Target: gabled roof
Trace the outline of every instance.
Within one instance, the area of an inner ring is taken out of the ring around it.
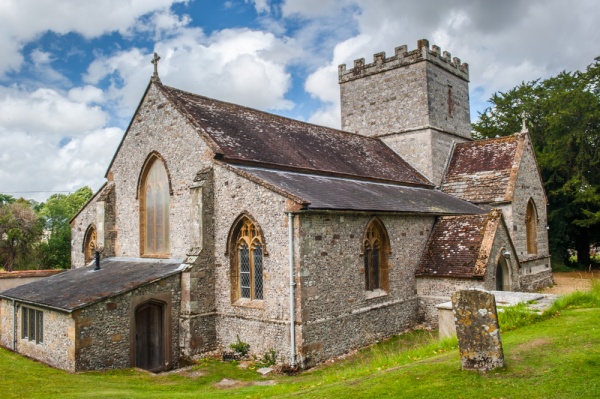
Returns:
[[[0,292],[0,297],[11,299],[18,301],[69,312],[85,307],[107,298],[116,296],[121,294],[181,272],[182,260],[167,259],[158,261],[149,259],[115,258],[102,259],[100,271],[94,271],[94,265],[71,270]]]
[[[483,278],[485,273],[496,231],[501,219],[501,211],[493,210],[486,214],[459,216],[448,216],[440,217],[436,223],[429,238],[427,245],[416,272],[416,277],[446,277],[469,278]]]
[[[226,166],[232,171],[285,196],[290,199],[302,205],[306,210],[341,210],[395,212],[428,214],[437,215],[476,214],[487,212],[472,204],[439,191],[428,188],[412,187],[394,184],[301,173],[244,166]]]
[[[518,170],[527,133],[518,133],[510,136],[462,143],[456,144],[441,188],[444,192],[474,203],[498,203],[512,200]]]
[[[301,171],[325,175],[344,176],[368,180],[386,181],[419,186],[433,186],[428,180],[380,140],[282,117],[242,106],[216,100],[155,83],[160,90],[170,101],[190,122],[206,140],[221,161],[234,164],[251,164],[275,169]]]

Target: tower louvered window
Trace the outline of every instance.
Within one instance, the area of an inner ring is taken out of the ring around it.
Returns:
[[[387,258],[389,251],[389,243],[385,229],[383,225],[379,219],[373,219],[368,225],[364,235],[363,246],[364,267],[365,277],[365,290],[370,291],[378,289],[389,290],[389,282]]]

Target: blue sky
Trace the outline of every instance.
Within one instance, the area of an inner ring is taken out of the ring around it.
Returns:
[[[106,169],[152,73],[152,52],[160,54],[159,72],[163,83],[185,90],[319,124],[339,127],[339,98],[336,66],[363,57],[369,62],[373,54],[382,51],[392,55],[395,47],[406,43],[413,50],[418,39],[425,38],[470,65],[471,118],[475,121],[493,92],[508,89],[524,81],[552,76],[561,71],[583,69],[600,55],[599,2],[595,0],[456,0],[452,1],[356,0],[236,0],[224,1],[202,0],[0,0],[0,192],[43,201],[53,192],[72,191],[86,184],[96,189],[103,183]]]

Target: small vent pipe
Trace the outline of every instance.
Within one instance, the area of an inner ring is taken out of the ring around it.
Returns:
[[[99,251],[96,251],[95,254],[95,266],[94,271],[98,271],[101,270],[100,265],[100,255]]]

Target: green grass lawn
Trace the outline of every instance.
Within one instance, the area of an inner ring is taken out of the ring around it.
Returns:
[[[502,334],[507,368],[484,374],[462,371],[455,339],[438,342],[434,334],[426,331],[417,331],[397,337],[363,350],[343,360],[329,363],[295,376],[260,377],[255,371],[241,369],[235,364],[206,360],[194,368],[192,375],[153,375],[133,370],[71,374],[53,369],[4,350],[0,350],[0,398],[138,398],[142,399],[163,398],[197,398],[212,397],[225,398],[299,397],[316,398],[376,398],[380,397],[409,398],[600,398],[600,307],[595,306],[595,302],[580,298],[563,303],[537,322]],[[239,381],[232,388],[219,388],[214,385],[224,378]],[[254,383],[275,380],[275,385],[262,387]],[[600,288],[597,284],[594,290],[600,299]]]

